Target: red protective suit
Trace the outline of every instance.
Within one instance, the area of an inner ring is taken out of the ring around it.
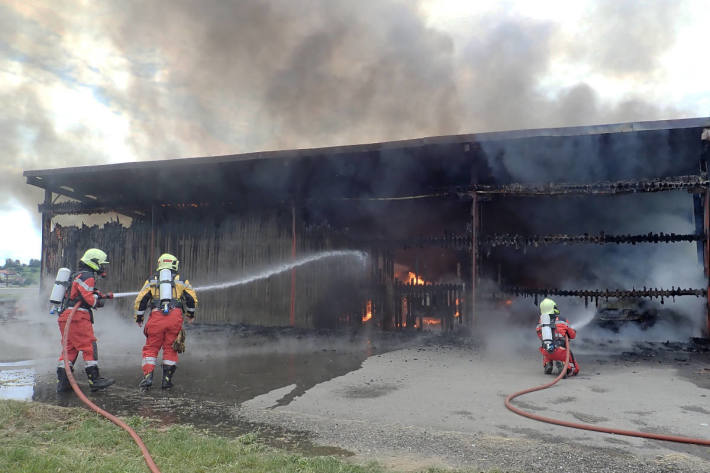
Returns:
[[[80,301],[81,304],[72,318],[71,327],[67,344],[67,351],[71,366],[76,360],[81,351],[87,367],[97,366],[97,357],[96,339],[93,329],[93,316],[92,309],[96,307],[100,299],[99,293],[95,288],[95,273],[87,270],[76,273],[73,277],[66,309],[60,314],[58,321],[60,332],[63,340],[66,322],[75,304]],[[63,352],[59,358],[59,367],[63,367]]]
[[[554,351],[550,352],[542,346],[539,349],[543,357],[543,366],[545,367],[550,363],[556,361],[564,363],[566,358],[565,335],[571,340],[576,337],[576,331],[569,325],[567,321],[553,315],[550,315],[551,318],[555,317],[553,329],[553,337]],[[570,348],[569,357],[569,366],[567,375],[576,375],[580,369]],[[542,323],[540,319],[536,329],[538,338],[542,339]]]
[[[146,338],[146,343],[142,351],[142,357],[143,361],[142,368],[144,375],[149,373],[154,370],[158,355],[161,348],[163,349],[163,365],[175,365],[178,361],[178,354],[174,349],[172,345],[181,329],[183,324],[183,313],[181,308],[172,308],[167,315],[157,309],[152,310],[143,331]]]
[[[146,337],[146,342],[142,351],[142,369],[144,377],[154,371],[161,348],[163,352],[162,363],[164,371],[168,369],[170,378],[175,371],[178,360],[178,354],[173,345],[183,325],[183,313],[189,320],[193,320],[197,304],[197,295],[188,280],[182,281],[176,271],[171,271],[172,299],[170,300],[168,313],[164,313],[161,309],[161,304],[159,290],[159,276],[155,275],[144,283],[135,300],[135,318],[137,323],[142,324],[146,310],[150,311],[148,320],[145,325],[143,332]]]

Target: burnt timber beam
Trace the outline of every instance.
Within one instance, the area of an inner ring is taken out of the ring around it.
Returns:
[[[684,190],[694,193],[704,192],[710,184],[707,175],[704,173],[700,175],[692,175],[636,180],[606,181],[584,184],[560,183],[532,184],[515,183],[500,185],[475,185],[464,188],[459,188],[460,191],[480,195],[516,196],[521,197],[587,194],[592,195],[612,195],[619,194]]]
[[[42,219],[41,222],[41,250],[40,279],[40,290],[45,290],[45,280],[48,275],[47,270],[47,263],[48,261],[47,254],[49,250],[48,246],[50,231],[51,233],[51,222],[52,214],[49,212],[41,212]],[[52,192],[45,188],[44,195],[44,203],[47,205],[51,205],[52,197]]]
[[[85,202],[69,201],[71,202],[51,203],[45,203],[39,204],[38,208],[41,213],[49,212],[55,215],[80,214],[112,213],[119,213],[134,218],[144,218],[146,215],[140,211],[129,209],[122,206],[106,204],[101,202]]]
[[[76,214],[115,213],[121,214],[136,219],[143,218],[145,215],[138,211],[128,209],[123,205],[108,204],[100,202],[97,197],[89,194],[83,194],[76,192],[74,189],[64,186],[59,187],[48,185],[41,177],[27,176],[27,183],[44,189],[49,192],[74,199],[74,202],[67,202],[55,203],[50,199],[38,205],[38,211],[43,214],[48,213],[53,215]]]
[[[573,235],[561,234],[539,235],[497,234],[486,236],[481,239],[481,246],[488,248],[503,246],[519,248],[531,246],[535,247],[547,245],[562,244],[580,244],[584,243],[605,244],[611,243],[620,244],[655,243],[696,242],[706,240],[706,236],[702,234],[653,233],[634,235],[612,235],[601,232],[597,234],[587,234]]]
[[[685,289],[672,287],[671,289],[648,288],[627,290],[623,289],[596,289],[588,290],[584,289],[580,290],[576,289],[569,290],[556,288],[546,288],[536,289],[516,287],[510,287],[508,288],[502,288],[500,292],[490,295],[494,299],[503,299],[510,296],[529,297],[533,297],[537,300],[538,297],[556,296],[584,298],[586,303],[591,299],[598,303],[598,299],[621,298],[659,298],[662,304],[666,298],[673,298],[683,296],[707,297],[708,293],[708,288],[689,288]]]
[[[28,176],[26,180],[27,184],[33,185],[55,193],[66,196],[81,202],[97,201],[97,197],[87,194],[82,194],[67,186],[53,186],[47,183],[40,177]]]
[[[476,295],[478,284],[478,238],[480,218],[480,210],[477,193],[472,195],[471,212],[472,223],[471,230],[471,282],[470,317],[470,324],[472,328],[475,322],[476,324]]]
[[[602,232],[596,234],[579,234],[575,235],[561,234],[537,235],[497,234],[478,236],[479,247],[485,249],[504,246],[517,248],[561,244],[623,244],[693,242],[705,242],[706,238],[704,234],[693,234],[657,233],[616,235]],[[440,248],[470,251],[472,240],[471,232],[459,233],[453,233],[445,232],[441,235],[414,237],[405,239],[399,238],[392,239],[350,236],[344,236],[347,241],[379,248]]]
[[[704,267],[705,271],[707,292],[706,297],[707,297],[706,304],[706,336],[710,336],[710,190],[706,190],[704,197],[704,232],[706,237],[704,247]]]

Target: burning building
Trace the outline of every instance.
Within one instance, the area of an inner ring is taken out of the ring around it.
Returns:
[[[110,255],[112,290],[135,291],[153,269],[156,256],[167,251],[180,257],[183,270],[196,286],[242,276],[252,271],[325,250],[364,250],[369,256],[365,267],[347,258],[324,259],[248,284],[214,292],[202,300],[202,322],[319,327],[370,324],[385,328],[471,326],[492,301],[506,305],[519,296],[572,296],[591,301],[612,297],[643,297],[666,301],[685,295],[707,300],[709,201],[707,170],[710,141],[710,118],[446,136],[361,145],[26,171],[27,183],[45,190],[45,200],[38,206],[42,216],[42,276],[51,278],[60,266],[73,266],[85,247],[101,247]],[[67,225],[62,219],[69,215],[113,215],[103,226]],[[666,248],[693,248],[691,261],[661,255]]]

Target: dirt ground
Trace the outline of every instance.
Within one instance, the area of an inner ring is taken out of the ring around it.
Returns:
[[[168,423],[185,422],[230,435],[258,429],[266,439],[312,453],[350,456],[355,462],[375,460],[400,469],[414,470],[432,466],[528,472],[710,472],[710,448],[597,433],[537,422],[508,411],[502,402],[508,394],[553,379],[543,374],[534,329],[511,331],[500,337],[495,327],[480,332],[487,336],[474,339],[463,334],[358,332],[354,333],[313,332],[288,329],[192,326],[188,330],[188,351],[182,356],[176,376],[176,387],[169,391],[139,392],[141,332],[131,321],[106,311],[97,322],[101,371],[117,380],[109,391],[89,394],[96,403],[117,415],[147,415]],[[582,369],[579,376],[561,381],[555,387],[518,398],[515,405],[541,415],[595,425],[710,439],[710,345],[703,343],[655,343],[580,336],[572,345]],[[9,318],[0,328],[0,397],[14,397],[61,405],[80,406],[74,394],[59,396],[53,390],[59,339],[55,318],[43,315]],[[77,368],[79,383],[86,387],[81,361]]]

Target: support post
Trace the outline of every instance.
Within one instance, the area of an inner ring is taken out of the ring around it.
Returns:
[[[473,191],[472,196],[472,204],[471,208],[472,224],[471,261],[472,259],[471,276],[471,305],[470,310],[470,322],[472,329],[476,318],[476,301],[477,281],[478,235],[478,223],[479,219],[478,198],[477,194]]]
[[[40,274],[40,289],[42,292],[45,288],[44,280],[49,273],[48,263],[49,265],[49,244],[51,228],[51,221],[52,217],[51,210],[46,210],[42,212],[41,237],[41,255]],[[45,189],[43,205],[50,206],[52,202],[52,191],[48,189]]]
[[[150,253],[150,261],[148,271],[149,275],[152,270],[152,268],[155,263],[154,253],[155,243],[155,205],[154,202],[151,206],[151,230]]]
[[[295,326],[295,284],[296,280],[295,269],[294,267],[291,271],[291,283],[290,306],[290,310],[289,321],[291,327]],[[292,202],[291,210],[292,218],[292,252],[291,250],[292,261],[295,261],[296,257],[296,234],[295,211],[295,203]]]
[[[705,238],[704,247],[704,267],[708,292],[706,302],[706,336],[710,337],[710,189],[706,189],[704,197],[704,234]]]

